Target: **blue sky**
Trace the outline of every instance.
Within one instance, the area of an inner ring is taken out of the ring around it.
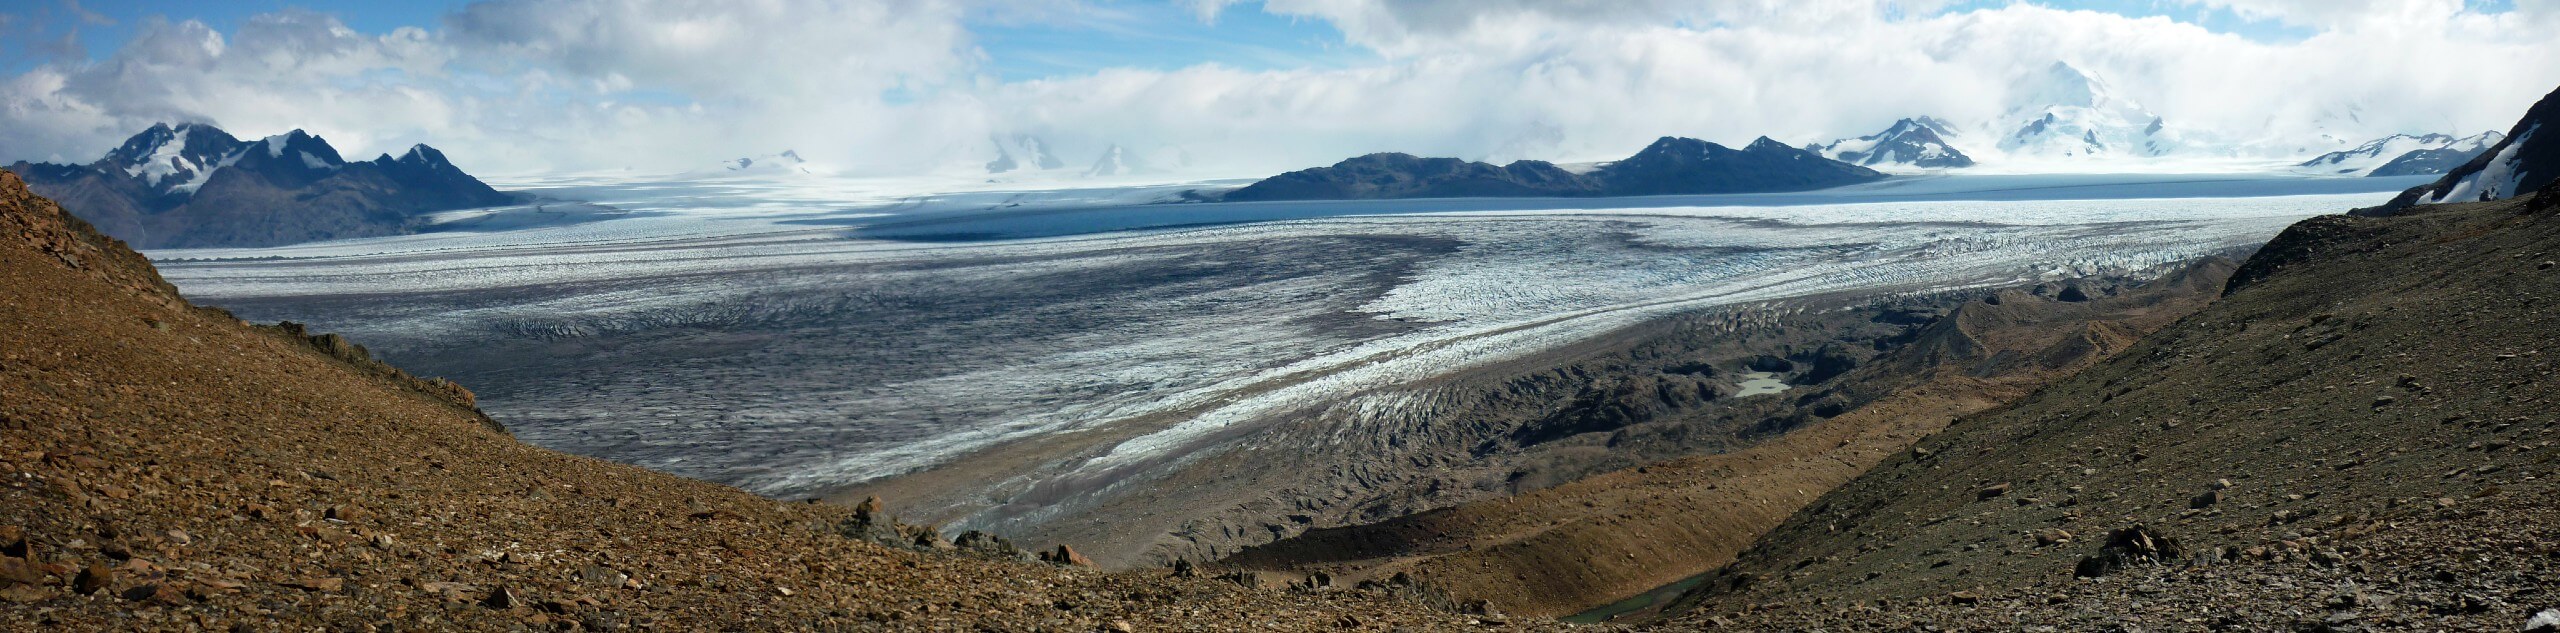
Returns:
[[[1761,135],[1801,144],[1871,133],[1902,117],[1936,115],[1997,138],[2025,79],[2062,61],[2089,72],[2143,119],[2158,115],[2214,153],[2276,156],[2389,134],[2503,129],[2560,77],[2560,0],[1796,0],[988,0],[533,0],[362,2],[346,0],[0,0],[0,160],[88,160],[153,122],[205,121],[250,137],[306,128],[355,156],[426,143],[497,173],[683,168],[788,149],[852,172],[980,173],[1002,137],[1035,136],[1080,163],[1114,145],[1213,174],[1258,173],[1382,150],[1483,159],[1598,160],[1622,155],[1666,134],[1741,144]]]
[[[987,56],[985,71],[1004,81],[1087,74],[1103,68],[1170,69],[1208,63],[1250,70],[1341,67],[1373,60],[1373,55],[1347,43],[1331,23],[1316,19],[1273,15],[1248,6],[1233,7],[1206,24],[1190,7],[1158,0],[1099,0],[1082,12],[1043,14],[1042,19],[1012,19],[992,10],[973,17],[972,33]],[[438,29],[443,15],[470,3],[465,0],[224,0],[215,2],[155,0],[7,0],[0,9],[18,22],[0,30],[0,69],[16,73],[59,56],[49,47],[70,33],[90,60],[110,56],[146,19],[200,20],[226,34],[253,15],[298,8],[332,15],[359,32],[380,33],[406,26]],[[2138,17],[2161,16],[2260,41],[2284,41],[2312,35],[2312,29],[2268,19],[2248,20],[2228,9],[2209,9],[2159,0],[2054,0],[2028,3],[2067,9],[2085,9]],[[1949,12],[2006,5],[2023,0],[1963,0],[1946,7]],[[2514,0],[2465,0],[2476,10],[2495,12],[2510,9]]]

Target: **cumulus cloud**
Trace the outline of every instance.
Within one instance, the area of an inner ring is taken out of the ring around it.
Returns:
[[[2179,126],[2272,147],[2330,135],[2501,129],[2560,78],[2560,49],[2541,34],[2560,24],[2548,2],[2529,0],[2510,12],[2479,13],[2458,0],[2180,0],[2190,7],[2308,28],[2299,41],[2257,41],[2173,20],[2015,4],[1951,12],[1944,0],[1674,2],[1654,0],[1184,0],[1202,23],[1245,10],[1322,23],[1371,56],[1347,67],[1244,69],[1208,63],[1167,69],[1117,69],[1015,82],[993,79],[973,26],[1076,19],[1114,10],[1069,0],[635,0],[497,0],[464,6],[439,24],[369,35],[308,11],[258,16],[226,36],[196,22],[148,21],[109,59],[49,62],[0,83],[0,159],[89,158],[153,120],[210,120],[250,135],[304,127],[363,153],[424,141],[491,171],[678,169],[786,148],[866,174],[965,170],[989,157],[991,134],[1038,133],[1076,162],[1110,144],[1185,154],[1210,173],[1244,175],[1322,163],[1368,151],[1401,151],[1480,158],[1598,159],[1622,155],[1663,134],[1739,143],[1764,135],[1795,143],[1870,132],[1906,115],[1983,121],[1999,115],[2013,80],[2061,60],[2092,71]]]
[[[318,13],[290,11],[252,18],[230,39],[199,22],[147,19],[112,57],[94,62],[45,64],[8,81],[0,90],[0,136],[27,141],[13,158],[91,157],[118,138],[157,121],[215,120],[250,129],[309,128],[359,141],[389,135],[417,135],[438,119],[432,115],[446,99],[387,75],[436,67],[442,48],[427,45],[427,33],[414,27],[379,35],[359,34]]]
[[[1261,10],[1331,22],[1353,43],[1382,53],[1383,64],[1342,70],[1250,72],[1204,67],[1164,73],[1111,73],[1010,86],[995,102],[1017,123],[1120,137],[1146,131],[1108,128],[1110,112],[1135,112],[1168,138],[1291,155],[1301,164],[1361,151],[1394,150],[1488,158],[1596,159],[1622,155],[1658,135],[1681,133],[1734,144],[1762,135],[1798,143],[1877,130],[1897,117],[1929,114],[1964,121],[1996,118],[2014,81],[2060,60],[2088,70],[2179,126],[2262,152],[2308,148],[2325,134],[2350,139],[2397,132],[2501,130],[2560,77],[2560,51],[2547,42],[2535,10],[2483,15],[2440,3],[2265,3],[2218,7],[2329,25],[2303,41],[2261,42],[2161,17],[2144,18],[2016,4],[1949,14],[1936,2],[1532,2],[1525,0],[1266,0]],[[1244,11],[1242,4],[1208,2],[1203,11]]]
[[[382,34],[358,33],[331,16],[299,10],[256,16],[227,36],[198,21],[150,20],[106,60],[44,64],[0,86],[0,135],[12,139],[9,159],[86,159],[157,120],[209,121],[249,136],[305,128],[356,154],[395,150],[415,141],[438,144],[457,160],[515,171],[652,168],[702,164],[743,153],[771,153],[801,142],[831,145],[801,149],[855,164],[912,165],[936,137],[984,136],[970,71],[979,60],[962,24],[965,4],[940,0],[900,0],[828,3],[671,0],[640,2],[502,0],[469,5],[430,30],[411,26]]]

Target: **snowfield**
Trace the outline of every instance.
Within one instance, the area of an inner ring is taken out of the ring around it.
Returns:
[[[552,180],[517,185],[563,201],[450,214],[448,232],[270,248],[153,251],[165,274],[192,298],[262,321],[289,319],[353,336],[403,368],[455,378],[480,393],[482,406],[528,442],[792,497],[925,469],[1010,443],[1106,429],[1114,441],[1050,471],[1104,481],[1215,451],[1272,416],[1319,407],[1394,409],[1397,386],[1540,351],[1671,314],[1829,293],[1902,293],[1980,287],[2109,271],[2132,272],[2252,247],[2299,218],[2379,203],[2416,180],[2199,177],[1999,177],[1900,178],[1864,188],[1781,195],[1558,200],[1442,200],[1285,204],[1146,204],[1203,184],[914,196],[846,182]]]

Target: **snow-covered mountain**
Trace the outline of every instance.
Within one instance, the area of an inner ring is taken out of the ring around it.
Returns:
[[[1125,176],[1145,170],[1142,162],[1131,152],[1119,144],[1114,143],[1108,146],[1098,157],[1092,166],[1084,174],[1089,177]]]
[[[1840,161],[1869,167],[1890,168],[1896,167],[1930,169],[1971,167],[1975,161],[1948,141],[1948,137],[1958,136],[1953,126],[1935,118],[1924,116],[1901,119],[1882,132],[1855,138],[1838,140],[1827,144],[1810,144],[1806,149]]]
[[[1064,168],[1064,164],[1042,138],[1028,134],[1016,134],[1009,137],[998,136],[992,139],[998,149],[999,157],[985,165],[988,173],[1003,173],[1021,170],[1048,170]]]
[[[2096,157],[2156,157],[2172,153],[2181,146],[2176,133],[2168,128],[2164,119],[2129,98],[2117,94],[2107,83],[2065,62],[2056,62],[2041,72],[2029,75],[2013,86],[2009,96],[2010,109],[1993,125],[2000,134],[1996,148],[2012,158],[2080,159]]]
[[[785,150],[780,153],[754,157],[744,157],[723,161],[721,165],[724,171],[741,174],[800,174],[813,173],[807,161],[797,154],[795,150]]]
[[[158,124],[130,138],[124,144],[108,153],[97,166],[103,169],[111,169],[140,180],[144,188],[157,195],[183,197],[191,194],[206,182],[214,171],[237,160],[241,143],[226,132],[208,125],[189,123],[173,126]]]
[[[2384,207],[2388,209],[2404,208],[2410,205],[2498,200],[2543,190],[2560,181],[2560,90],[2554,90],[2529,109],[2504,138],[2462,165],[2448,171],[2438,181],[2407,190]]]
[[[386,154],[369,161],[347,162],[323,139],[300,130],[246,142],[208,124],[157,125],[137,134],[96,162],[86,164],[18,163],[8,166],[33,188],[109,234],[141,247],[264,246],[312,240],[396,234],[419,228],[428,212],[511,204],[516,198],[496,191],[452,165],[441,152],[424,145],[413,146],[397,158]]]
[[[2462,164],[2505,137],[2498,132],[2484,132],[2470,137],[2457,138],[2446,134],[2407,135],[2397,134],[2366,142],[2353,148],[2323,154],[2297,165],[2299,171],[2329,175],[2364,176],[2387,176],[2440,174]]]
[[[1873,167],[1910,170],[1956,168],[1986,165],[2026,170],[2072,169],[2071,164],[2110,163],[2123,168],[2126,162],[2151,160],[2192,150],[2190,136],[2095,75],[2069,63],[2060,60],[2013,81],[2000,102],[2007,104],[1995,116],[1952,122],[1926,116],[1900,120],[1881,133],[1810,145],[1806,148],[1836,160]],[[2193,153],[2227,155],[2227,151]]]

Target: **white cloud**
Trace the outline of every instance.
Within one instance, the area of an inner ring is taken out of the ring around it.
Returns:
[[[227,36],[196,22],[149,21],[110,59],[47,64],[0,83],[0,159],[90,158],[155,119],[211,119],[247,136],[307,127],[358,154],[424,141],[483,171],[697,167],[721,158],[796,149],[805,156],[871,173],[964,168],[987,159],[991,133],[1041,133],[1075,163],[1113,142],[1141,150],[1178,147],[1204,165],[1235,176],[1319,164],[1357,153],[1389,150],[1483,158],[1593,159],[1618,156],[1666,133],[1737,143],[1763,134],[1791,142],[1867,133],[1905,115],[1991,118],[2012,78],[2062,59],[2096,72],[2176,124],[2241,137],[2303,137],[2322,125],[2344,134],[2501,129],[2560,78],[2560,46],[2539,35],[2560,24],[2550,1],[2524,0],[2514,12],[2481,15],[2454,1],[2181,0],[2195,7],[2308,27],[2316,34],[2299,41],[2259,42],[2171,20],[2015,5],[1946,14],[1943,0],[1676,2],[1668,0],[1185,0],[1203,22],[1237,11],[1261,11],[1324,23],[1375,57],[1350,67],[1247,70],[1210,64],[1164,70],[1110,69],[1084,75],[1005,83],[989,76],[972,25],[1087,19],[1116,11],[1066,0],[713,1],[500,0],[469,5],[432,28],[361,34],[325,16],[294,11],[255,18]]]
[[[2407,22],[2421,23],[2442,20],[2464,10],[2464,0],[2177,0],[2182,4],[2230,11],[2243,19],[2270,20],[2304,26],[2334,28]]]

